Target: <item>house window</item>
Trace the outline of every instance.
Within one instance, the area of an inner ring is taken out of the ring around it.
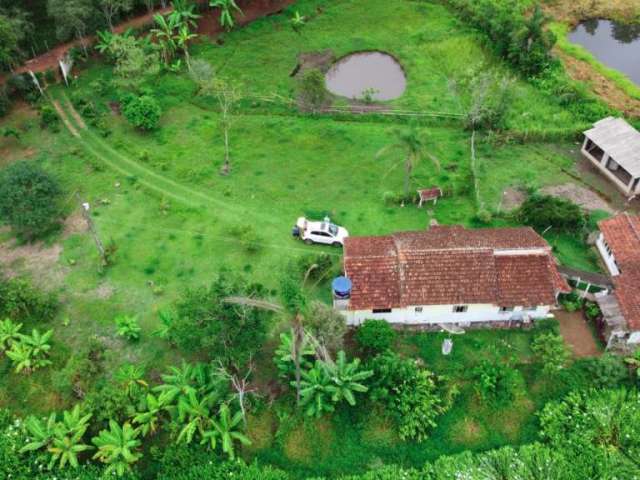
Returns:
[[[423,311],[423,307],[415,307],[415,313],[422,313]]]
[[[372,313],[376,314],[383,313],[391,313],[392,311],[392,309],[388,308],[382,308],[378,309],[374,309],[373,308]]]
[[[468,306],[464,305],[455,305],[453,308],[453,312],[456,313],[463,313],[467,312],[468,308]]]
[[[509,307],[503,306],[502,308],[501,306],[499,311],[502,313],[510,312],[514,311],[514,307]]]

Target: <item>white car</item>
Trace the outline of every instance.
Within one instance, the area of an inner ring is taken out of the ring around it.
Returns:
[[[349,235],[347,230],[330,222],[327,217],[324,221],[310,221],[303,217],[299,217],[292,231],[294,236],[302,239],[305,243],[310,244],[316,243],[337,246],[343,246],[345,238]]]

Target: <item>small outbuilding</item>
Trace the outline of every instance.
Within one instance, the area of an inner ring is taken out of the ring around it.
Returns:
[[[582,154],[589,160],[619,189],[628,197],[632,197],[640,193],[640,133],[622,118],[607,117],[595,123],[593,128],[584,132],[585,137],[582,148]]]
[[[633,351],[640,346],[640,217],[622,213],[612,218],[599,222],[600,233],[596,245],[612,278],[614,289],[612,294],[596,295],[596,300],[600,307],[603,317],[599,325],[600,331],[609,349],[625,351]]]

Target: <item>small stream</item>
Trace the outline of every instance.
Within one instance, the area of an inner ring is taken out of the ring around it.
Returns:
[[[613,21],[600,19],[592,19],[579,24],[577,28],[569,34],[569,40],[573,43],[579,44],[591,52],[599,61],[608,66],[619,71],[629,77],[635,84],[640,85],[640,24],[625,24]]]

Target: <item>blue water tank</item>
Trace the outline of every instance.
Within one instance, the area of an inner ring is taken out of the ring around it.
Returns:
[[[352,284],[351,280],[343,276],[341,276],[334,279],[332,283],[332,288],[334,295],[338,298],[346,299],[350,298],[352,288]]]

